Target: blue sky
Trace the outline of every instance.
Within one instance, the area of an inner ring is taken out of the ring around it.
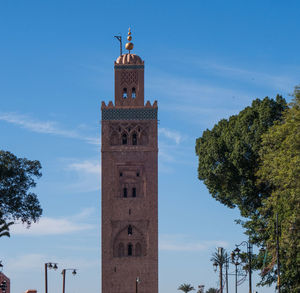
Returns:
[[[130,25],[136,52],[145,62],[145,97],[151,101],[158,100],[159,114],[159,284],[161,293],[174,293],[183,281],[194,285],[205,284],[206,288],[217,286],[217,275],[213,270],[210,257],[216,246],[222,246],[229,250],[246,238],[240,226],[233,223],[239,216],[239,211],[228,209],[212,199],[203,183],[197,179],[197,158],[194,151],[195,139],[221,119],[237,113],[255,98],[275,97],[278,92],[288,99],[300,77],[299,1],[207,1],[89,1],[37,1],[2,1],[0,3],[0,117],[1,149],[9,150],[18,156],[41,160],[43,176],[35,189],[44,211],[42,219],[28,230],[16,224],[9,239],[1,238],[0,257],[4,264],[4,271],[12,280],[12,293],[19,293],[34,287],[40,292],[44,291],[43,274],[43,262],[59,262],[59,272],[49,271],[49,292],[60,292],[62,280],[60,272],[63,268],[79,268],[77,277],[67,274],[67,292],[100,292],[100,137],[101,101],[113,100],[113,63],[119,54],[119,43],[112,37],[120,32],[124,38]],[[258,292],[272,293],[272,288],[257,288]],[[242,293],[247,291],[246,282],[238,288]],[[234,276],[229,277],[230,288],[234,287]]]

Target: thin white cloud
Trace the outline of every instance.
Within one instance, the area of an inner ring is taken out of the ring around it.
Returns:
[[[265,72],[249,70],[249,69],[242,68],[231,66],[225,65],[220,63],[210,62],[200,64],[201,67],[208,70],[213,70],[214,74],[226,77],[227,78],[236,79],[252,83],[266,86],[266,85],[279,90],[288,90],[292,89],[297,82],[297,80],[290,76],[285,74],[277,74]]]
[[[176,162],[175,157],[170,153],[172,152],[168,151],[168,147],[164,145],[162,145],[159,150],[159,154],[158,152],[159,158],[159,162],[161,159],[164,163],[165,162],[169,163]]]
[[[182,141],[183,137],[178,131],[171,130],[166,128],[160,127],[158,130],[158,134],[163,136],[174,141],[177,145]]]
[[[182,64],[186,67],[197,67],[198,70],[205,71],[210,74],[223,77],[225,79],[236,80],[248,83],[249,84],[266,86],[276,90],[282,90],[285,92],[290,92],[293,88],[299,81],[297,77],[299,74],[299,67],[292,66],[280,68],[277,67],[275,71],[267,67],[265,69],[259,70],[256,68],[253,70],[246,67],[241,67],[231,64],[226,64],[221,61],[212,60],[208,60],[205,58],[200,59],[194,56],[190,56],[190,58],[178,58],[178,56],[172,56],[172,62],[174,62],[174,58],[177,58],[176,62]]]
[[[208,84],[207,81],[199,80],[195,78],[187,78],[175,76],[163,73],[157,73],[155,78],[151,79],[151,89],[161,95],[172,98],[172,105],[178,103],[181,105],[190,104],[196,106],[200,104],[204,101],[210,102],[214,101],[214,103],[220,102],[232,97],[247,98],[250,96],[244,92],[234,89],[219,86],[215,84]]]
[[[8,259],[7,264],[6,262],[7,270],[14,271],[19,271],[36,269],[40,269],[43,263],[49,261],[43,256],[45,255],[32,253],[33,254],[28,254],[17,256],[13,258]]]
[[[227,242],[219,240],[200,241],[196,241],[192,239],[186,235],[179,235],[175,234],[177,235],[161,235],[159,241],[159,250],[164,251],[183,251],[187,252],[202,251],[211,249],[213,247],[228,247],[229,245]]]
[[[72,217],[73,220],[81,220],[86,219],[90,216],[95,213],[95,208],[93,207],[87,207],[89,208],[84,208],[81,212],[73,216]]]
[[[68,169],[80,172],[84,172],[90,174],[95,174],[100,175],[101,165],[100,167],[100,162],[99,160],[95,161],[87,160],[85,160],[81,162],[75,162],[68,165]]]
[[[77,223],[67,218],[58,218],[42,217],[37,223],[33,223],[30,228],[27,228],[26,225],[21,224],[21,223],[13,225],[11,228],[11,234],[20,235],[39,235],[37,236],[44,235],[59,235],[68,234],[76,232],[89,230],[93,229],[93,225],[77,222]]]
[[[63,188],[75,193],[82,192],[87,192],[96,191],[100,190],[101,167],[100,158],[84,160],[81,161],[79,160],[71,160],[67,159],[63,159],[63,161],[68,161],[64,169],[69,172],[72,177],[74,178],[74,182],[69,184],[63,184]]]
[[[56,261],[54,262],[58,263],[59,268],[68,267],[76,267],[74,268],[80,267],[80,269],[95,268],[99,266],[99,260],[92,260],[78,257],[74,258],[58,257],[56,256],[54,260],[53,259],[53,255],[49,256],[50,255],[30,253],[28,254],[18,255],[14,258],[10,258],[6,263],[6,269],[11,272],[22,271],[39,270],[44,267],[42,266],[50,260]]]
[[[32,118],[26,115],[22,115],[17,113],[10,112],[8,113],[0,113],[0,120],[4,121],[8,123],[16,125],[33,132],[60,136],[68,138],[79,139],[84,141],[90,144],[94,144],[99,145],[100,141],[98,138],[81,135],[81,134],[74,130],[66,130],[59,126],[57,122],[53,121],[40,121]]]

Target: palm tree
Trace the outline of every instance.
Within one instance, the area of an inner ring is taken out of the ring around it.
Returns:
[[[223,274],[223,265],[225,265],[229,258],[227,252],[221,247],[215,250],[217,251],[213,253],[211,259],[211,260],[216,269],[218,265],[219,266],[219,270],[220,286],[219,292],[222,293],[223,291],[223,280],[222,282]]]
[[[191,292],[189,291],[195,290],[193,286],[190,285],[192,284],[184,284],[186,283],[182,284],[178,287],[178,290],[180,290],[186,293]]]

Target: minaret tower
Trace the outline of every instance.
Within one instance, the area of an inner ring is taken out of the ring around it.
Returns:
[[[102,196],[102,293],[134,293],[138,287],[138,293],[158,293],[158,169],[157,120],[157,101],[151,105],[149,101],[145,104],[144,99],[144,62],[139,56],[129,53],[133,49],[132,36],[129,28],[128,37],[128,42],[125,47],[129,52],[120,56],[116,60],[114,65],[115,73],[115,102],[106,104],[102,102]]]

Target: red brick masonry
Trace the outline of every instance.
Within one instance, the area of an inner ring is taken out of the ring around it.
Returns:
[[[138,293],[158,293],[158,174],[157,105],[157,101],[152,105],[148,102],[144,104],[144,63],[138,55],[124,54],[118,58],[115,64],[115,103],[110,102],[107,106],[102,102],[102,187],[101,191],[102,199],[102,293],[134,293],[138,285]],[[139,278],[138,284],[135,281]]]

